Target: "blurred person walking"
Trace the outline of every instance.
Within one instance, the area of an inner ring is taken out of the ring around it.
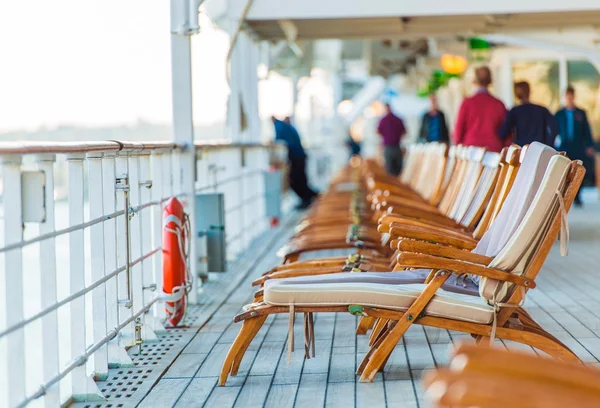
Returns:
[[[306,209],[318,194],[309,187],[306,172],[306,165],[307,155],[302,145],[300,137],[297,131],[292,125],[277,119],[274,115],[271,118],[275,128],[275,140],[282,142],[287,146],[288,152],[288,161],[290,166],[289,171],[289,178],[290,188],[297,194],[301,201],[296,209]]]
[[[400,142],[402,138],[406,133],[406,129],[403,121],[393,113],[389,104],[386,104],[386,113],[380,120],[377,130],[377,132],[382,139],[383,150],[383,154],[385,162],[386,171],[391,175],[396,176],[401,172],[402,166],[402,152],[400,146]]]
[[[525,81],[514,83],[514,93],[520,104],[514,107],[509,111],[503,124],[500,130],[500,136],[505,140],[512,140],[517,144],[521,146],[531,143],[535,141],[543,143],[554,148],[554,141],[557,135],[558,131],[556,120],[547,108],[530,102],[530,88],[529,83]]]
[[[492,77],[490,69],[486,66],[482,66],[475,69],[475,84],[478,88],[474,95],[465,99],[461,105],[457,119],[453,138],[455,143],[470,146],[475,146],[484,147],[493,152],[500,152],[505,145],[505,141],[500,137],[499,132],[504,120],[506,113],[506,109],[503,103],[497,98],[491,95],[488,89],[492,82]]]
[[[565,95],[565,106],[556,112],[555,117],[558,124],[558,136],[556,139],[556,146],[558,150],[565,151],[568,157],[573,160],[589,161],[588,157],[594,157],[595,151],[590,125],[585,110],[578,108],[575,104],[575,91],[573,87],[569,85],[566,90]],[[574,202],[575,205],[581,207],[583,203],[581,199],[579,190]]]
[[[444,113],[438,108],[437,97],[434,93],[429,96],[431,105],[429,110],[423,116],[419,136],[419,141],[423,143],[430,142],[436,142],[449,143],[449,133]]]

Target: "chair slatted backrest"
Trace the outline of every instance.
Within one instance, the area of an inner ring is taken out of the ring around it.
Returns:
[[[483,170],[483,166],[482,162],[485,154],[485,149],[471,146],[467,149],[467,159],[468,163],[465,171],[465,175],[459,189],[456,199],[447,215],[456,220],[460,220],[466,211],[473,198],[475,192],[475,188]]]
[[[435,206],[439,206],[439,205],[447,190],[455,170],[456,162],[457,146],[450,146],[448,149],[447,159],[446,160],[444,173],[442,178],[440,187],[436,193],[432,196],[430,203]]]
[[[466,156],[467,148],[463,146],[458,146],[456,154],[456,164],[446,191],[438,207],[440,212],[444,214],[448,214],[458,196],[459,191],[465,176],[468,164],[468,161]]]
[[[422,197],[430,203],[431,199],[441,187],[441,183],[443,179],[446,167],[447,155],[447,144],[435,143],[432,147],[431,159],[429,165],[431,168],[427,179],[423,180],[423,185],[424,187]]]
[[[473,233],[474,239],[481,239],[496,217],[500,209],[514,182],[514,180],[519,169],[522,158],[520,145],[512,145],[505,150],[505,158],[501,161],[497,184],[486,208]],[[475,226],[471,224],[467,227],[470,229]]]
[[[575,184],[573,181],[569,182],[569,173],[571,168],[576,168],[578,164],[563,156],[555,155],[551,160],[539,190],[530,206],[524,219],[506,245],[490,264],[490,267],[509,271],[514,274],[519,275],[527,274],[534,280],[549,252],[550,246],[544,251],[539,251],[543,242],[555,241],[562,221],[560,212],[561,208],[560,200],[563,200],[568,184]],[[480,292],[485,299],[500,302],[504,302],[514,286],[487,278],[480,287]],[[574,198],[574,194],[564,201],[570,205]],[[536,258],[535,270],[529,270]],[[554,225],[554,229],[550,228]]]
[[[475,192],[472,200],[463,214],[459,214],[459,218],[455,219],[468,229],[472,229],[479,219],[489,202],[498,180],[501,168],[507,151],[503,149],[503,153],[486,152],[482,161],[483,170],[475,188]]]

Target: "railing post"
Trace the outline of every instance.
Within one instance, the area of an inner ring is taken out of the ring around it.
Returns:
[[[117,186],[116,197],[116,207],[118,211],[123,210],[127,212],[127,215],[122,215],[117,218],[116,228],[117,242],[117,263],[118,267],[125,266],[126,270],[118,275],[117,283],[119,312],[119,323],[122,323],[133,315],[131,292],[131,278],[130,269],[128,265],[131,260],[129,250],[129,236],[130,232],[127,228],[128,223],[129,199],[130,187],[128,157],[130,153],[122,151],[117,154],[115,161],[115,167],[116,177],[115,182]],[[134,333],[133,323],[122,330],[119,337],[119,344],[123,347],[131,346]]]
[[[166,176],[163,171],[164,156],[169,156],[161,151],[157,151],[152,153],[152,178],[153,182],[152,191],[152,200],[162,203],[153,207],[153,221],[152,225],[153,229],[152,240],[152,244],[153,248],[161,247],[161,250],[153,258],[154,281],[157,285],[157,293],[162,293],[163,289],[162,242],[162,216],[163,206],[162,202],[164,195],[163,193]],[[159,320],[166,317],[165,309],[163,304],[157,302],[153,307],[154,313],[160,325],[162,325]],[[155,330],[163,331],[159,327],[155,327]]]
[[[41,308],[46,308],[55,304],[57,300],[56,251],[56,242],[54,237],[39,242],[40,260]],[[42,318],[42,352],[43,380],[48,381],[59,372],[58,315],[56,309]],[[40,223],[39,230],[40,235],[49,234],[55,232],[54,180],[54,169],[55,154],[37,156],[38,170],[45,172],[45,190],[44,194],[46,211],[46,218],[44,222]],[[60,383],[58,383],[46,390],[44,397],[44,404],[47,408],[60,406]]]
[[[198,282],[199,276],[197,270],[196,238],[195,233],[196,229],[195,210],[195,157],[195,149],[193,145],[181,153],[180,160],[180,164],[182,173],[180,186],[181,190],[187,194],[187,205],[186,210],[189,216],[190,224],[190,238],[191,242],[189,247],[190,249],[188,262],[189,262],[190,273],[192,277],[192,287],[188,295],[188,303],[193,304],[198,303]]]
[[[0,341],[0,359],[6,362],[0,377],[0,390],[6,399],[7,406],[12,407],[18,405],[25,397],[25,344],[24,329],[19,329]],[[10,327],[22,321],[24,316],[23,289],[23,270],[22,249],[18,248],[5,252],[4,257],[3,274],[0,275],[0,300],[2,304],[0,312],[0,327]],[[10,245],[22,241],[23,233],[21,198],[22,189],[21,180],[21,156],[6,156],[0,158],[2,163],[4,188],[3,192],[4,206],[4,245]]]
[[[88,195],[90,219],[95,219],[101,217],[105,214],[103,204],[102,163],[102,153],[87,153],[88,173]],[[99,341],[107,334],[107,302],[105,285],[100,285],[92,291],[92,329],[94,343]],[[91,269],[91,276],[93,282],[103,278],[105,274],[104,229],[103,224],[99,223],[90,227]],[[108,357],[107,346],[103,345],[93,354],[94,368],[94,378],[101,381],[108,377]]]
[[[132,300],[132,310],[134,313],[145,306],[143,291],[144,293],[143,273],[142,262],[138,262],[130,268],[130,280]],[[140,177],[139,154],[136,152],[129,155],[129,182],[130,208],[136,208],[141,204],[140,199]],[[142,249],[141,216],[139,212],[132,213],[129,221],[130,225],[130,253],[129,263],[143,256]],[[139,323],[142,327],[142,338],[146,341],[158,341],[155,333],[145,325]],[[131,342],[135,342],[134,338]]]
[[[159,189],[160,187],[155,186],[155,181],[151,175],[150,162],[150,152],[143,152],[139,157],[140,179],[140,201],[142,205],[148,204],[152,199],[152,194],[155,189]],[[144,296],[143,297],[144,305],[148,303],[160,292],[162,281],[155,280],[153,270],[153,258],[158,258],[161,251],[150,257],[146,258],[142,263]],[[155,232],[152,221],[153,215],[153,207],[162,207],[159,205],[145,208],[140,211],[141,240],[141,253],[145,255],[149,253],[155,248],[160,247],[160,240],[157,246],[153,246],[152,238]],[[165,331],[164,327],[155,317],[151,308],[144,316],[144,324],[148,326],[154,333]]]
[[[103,204],[105,214],[113,214],[116,210],[116,187],[115,160],[116,152],[105,153],[102,162]],[[117,238],[116,223],[116,219],[112,218],[103,222],[104,232],[104,247],[105,253],[104,257],[105,269],[105,273],[108,274],[114,271],[118,268],[117,261],[117,247],[116,242]],[[110,330],[118,326],[119,322],[118,285],[118,277],[114,277],[106,282],[105,286],[106,296],[106,326]],[[124,348],[119,345],[118,337],[108,342],[108,365],[110,368],[127,367],[132,367],[134,364]]]
[[[83,154],[68,155],[68,192],[69,214],[69,226],[76,226],[84,222],[84,187]],[[78,292],[85,287],[85,251],[84,230],[80,229],[69,233],[69,269],[70,293]],[[70,360],[74,360],[86,352],[86,330],[85,297],[81,296],[70,303]],[[94,381],[86,373],[86,365],[82,364],[71,371],[72,395],[75,400],[84,400],[101,399],[102,397]]]

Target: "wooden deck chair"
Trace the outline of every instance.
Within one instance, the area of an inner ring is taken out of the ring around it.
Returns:
[[[600,406],[600,371],[591,367],[544,358],[518,351],[510,351],[494,347],[488,348],[461,343],[456,349],[448,367],[425,373],[422,384],[426,390],[426,397],[438,407],[472,407],[489,408],[502,407],[527,408],[540,407],[549,408],[580,407],[590,408]]]
[[[284,258],[283,264],[285,264],[297,261],[301,253],[317,250],[328,249],[347,248],[352,246],[340,237],[333,240],[321,237],[312,241],[309,236],[304,242],[292,240],[277,253]],[[460,188],[460,183],[464,177],[468,175],[467,171],[462,169],[467,166],[468,152],[473,158],[477,159],[479,153],[483,154],[483,150],[478,148],[463,148],[460,152],[461,161],[457,166],[459,174],[452,181],[453,186],[448,187],[454,197],[459,196],[453,191]],[[373,245],[377,238],[374,231],[371,240],[366,246],[368,250],[372,251],[376,250],[377,245]]]
[[[382,368],[399,340],[412,323],[465,332],[482,338],[497,337],[530,345],[558,358],[574,361],[579,360],[569,349],[535,323],[520,307],[526,291],[535,287],[535,278],[560,231],[564,231],[566,214],[582,181],[585,171],[580,162],[573,162],[561,156],[554,156],[543,178],[541,186],[516,233],[489,265],[484,265],[421,254],[403,253],[398,261],[407,267],[432,268],[431,278],[426,285],[344,284],[306,285],[273,281],[265,287],[265,304],[251,305],[234,319],[244,323],[225,360],[219,381],[223,385],[228,375],[236,373],[244,353],[268,315],[278,313],[305,313],[349,311],[372,317],[393,320],[396,324],[383,333],[363,361],[359,370],[361,381],[372,381],[378,371]],[[447,293],[440,288],[451,274],[472,274],[484,277],[480,285],[480,297]]]
[[[498,191],[502,190],[504,195],[510,190],[505,188],[506,184],[512,185],[519,163],[519,150],[518,146],[509,149],[509,166],[506,161],[498,162],[501,157],[496,153],[485,153],[484,158],[484,167],[476,187],[473,200],[461,220],[466,231],[475,224],[476,220],[480,218],[487,204],[492,204],[487,207],[486,213],[491,213],[497,200],[503,198]],[[295,276],[324,274],[342,272],[342,267],[349,265],[346,257],[339,257],[323,264],[313,261],[306,264],[298,262],[274,268],[253,282],[253,285],[262,284],[267,278],[285,278]],[[382,257],[375,257],[371,259],[363,257],[360,264],[355,266],[361,270],[392,271],[395,265],[395,259],[387,260]],[[462,239],[474,244],[475,240],[474,235],[460,230],[449,230],[450,235],[460,233]],[[438,226],[434,226],[435,231],[441,234],[448,230]],[[412,222],[411,225],[430,226],[424,222]],[[389,232],[389,225],[377,230],[381,232]],[[383,246],[390,241],[388,237],[383,237],[382,242]],[[392,219],[399,219],[399,217],[391,215]],[[320,265],[325,269],[319,270]],[[337,264],[340,269],[335,270]],[[498,170],[499,163],[502,166]],[[383,221],[389,218],[383,217]]]

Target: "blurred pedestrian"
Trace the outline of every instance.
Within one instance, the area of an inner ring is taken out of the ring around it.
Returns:
[[[280,141],[286,144],[288,150],[289,172],[289,176],[290,188],[297,194],[301,201],[296,209],[303,209],[307,208],[318,194],[309,187],[306,172],[306,165],[307,155],[302,145],[300,137],[297,131],[292,125],[277,119],[274,115],[271,118],[275,128],[275,140]]]
[[[572,86],[568,86],[565,95],[565,106],[556,112],[555,116],[558,124],[558,136],[556,140],[556,146],[558,150],[565,151],[568,157],[573,160],[583,160],[587,161],[589,157],[594,157],[595,151],[590,125],[585,110],[578,108],[575,104],[575,91]],[[575,206],[582,206],[582,202],[579,190],[574,202]]]
[[[465,99],[460,108],[456,123],[454,135],[454,143],[463,145],[485,147],[488,151],[499,152],[506,145],[505,141],[500,137],[499,132],[504,120],[506,113],[506,109],[503,103],[497,98],[491,95],[488,89],[492,82],[492,77],[490,69],[486,66],[480,66],[475,71],[475,83],[477,90],[474,95]]]
[[[530,102],[530,88],[529,83],[525,81],[521,81],[514,84],[514,93],[520,104],[514,107],[509,111],[503,124],[500,130],[500,136],[505,140],[512,140],[517,144],[521,146],[537,141],[553,147],[558,131],[556,121],[554,117],[547,108]]]
[[[402,138],[406,133],[406,129],[402,120],[392,112],[390,104],[386,104],[386,113],[380,120],[377,130],[378,133],[382,139],[383,150],[383,154],[385,162],[386,170],[390,175],[397,176],[401,172],[402,166],[402,152],[400,146],[400,142]]]
[[[430,109],[423,115],[422,120],[419,137],[419,141],[424,143],[427,142],[436,142],[449,143],[449,134],[444,113],[438,108],[437,97],[434,93],[429,96],[430,100]]]

